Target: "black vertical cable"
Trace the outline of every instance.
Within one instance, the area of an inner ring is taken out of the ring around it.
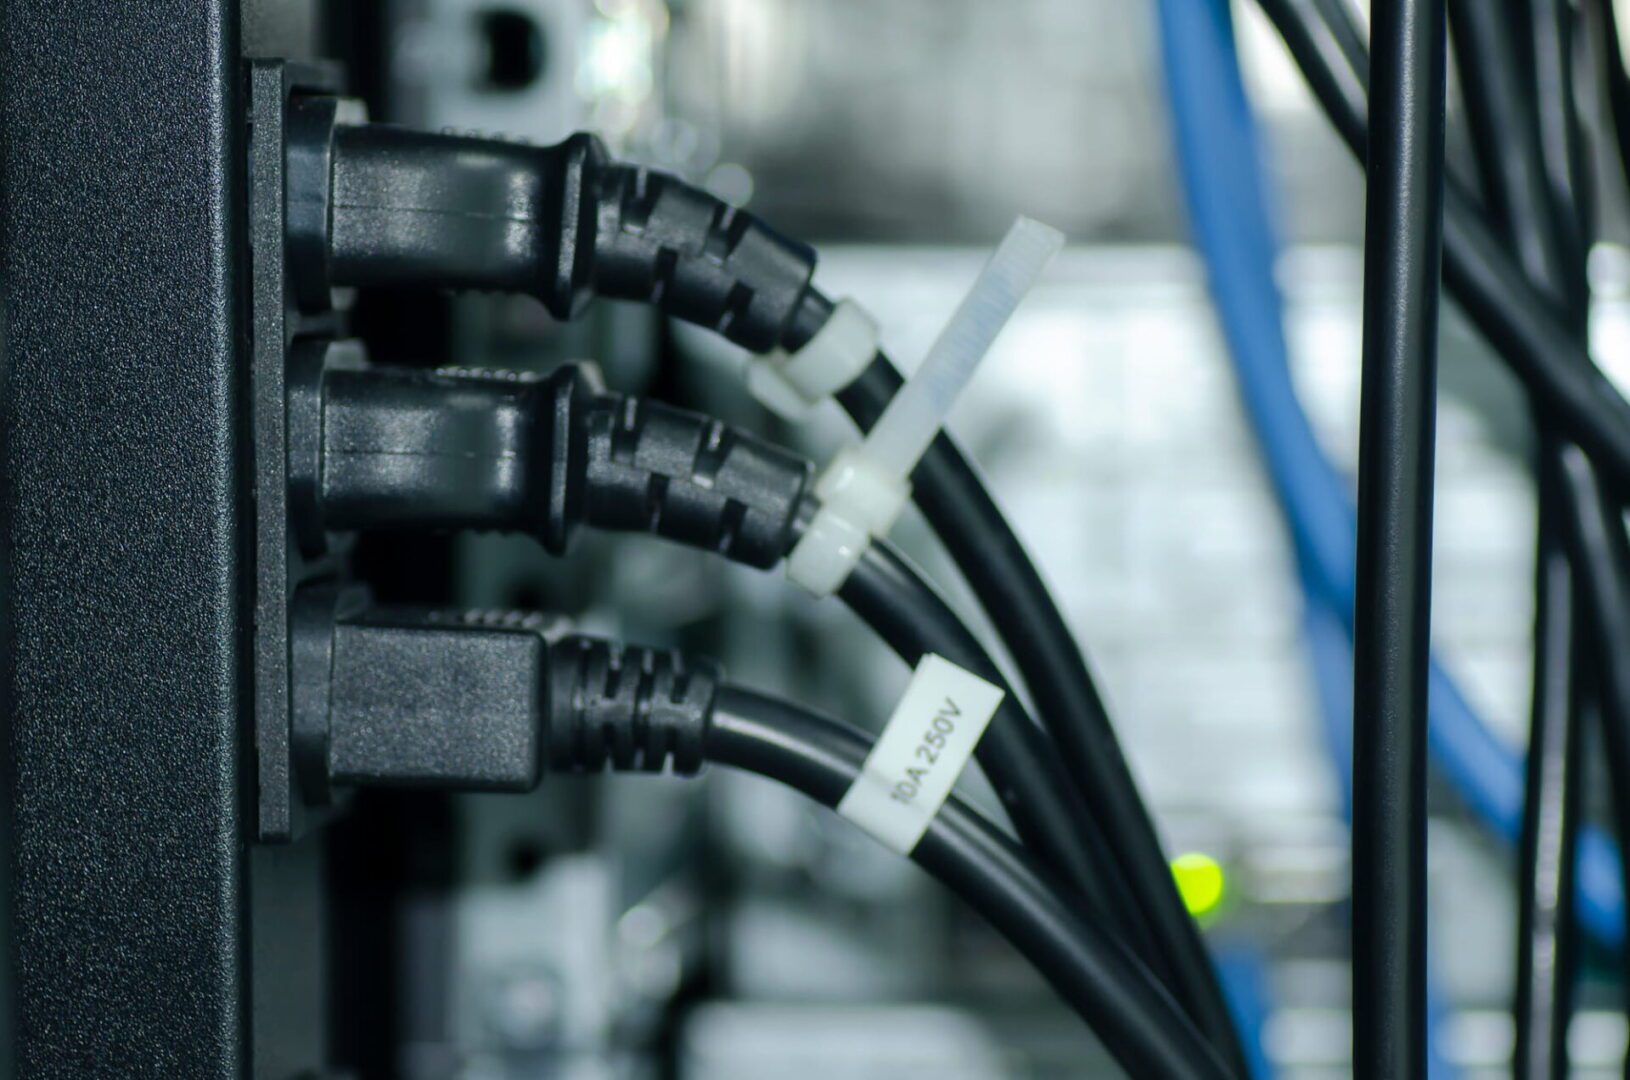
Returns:
[[[1596,6],[1604,40],[1602,60],[1608,96],[1610,117],[1619,153],[1619,161],[1626,180],[1630,182],[1630,77],[1625,68],[1614,0],[1596,0]]]
[[[1443,284],[1537,401],[1569,425],[1569,435],[1584,446],[1613,483],[1624,484],[1630,475],[1630,404],[1594,365],[1562,313],[1536,293],[1464,190],[1459,189],[1450,177],[1444,187]],[[1349,54],[1341,36],[1333,35],[1309,0],[1258,0],[1258,4],[1280,33],[1330,121],[1361,163],[1369,155],[1363,86],[1369,58],[1362,54]]]
[[[1372,60],[1367,180],[1354,675],[1353,967],[1355,1075],[1362,1080],[1403,1080],[1425,1076],[1426,723],[1438,288],[1441,258],[1446,36],[1443,0],[1378,0],[1372,7]]]
[[[1489,220],[1516,255],[1517,261],[1532,282],[1554,301],[1559,300],[1565,275],[1560,248],[1555,241],[1548,184],[1530,75],[1535,63],[1527,34],[1519,41],[1511,8],[1518,5],[1490,5],[1474,0],[1449,0],[1448,7],[1458,73]]]
[[[1599,475],[1588,460],[1564,459],[1563,470],[1570,486],[1579,490],[1581,501],[1597,491],[1598,503],[1573,507],[1573,540],[1581,547],[1575,563],[1581,572],[1592,570],[1591,595],[1579,605],[1588,611],[1593,636],[1595,667],[1587,687],[1594,690],[1602,724],[1611,793],[1611,804],[1622,853],[1630,850],[1630,680],[1624,679],[1625,658],[1630,652],[1630,544],[1626,540],[1622,509],[1625,490],[1616,487],[1613,501],[1607,501]],[[1630,77],[1626,73],[1614,2],[1600,0],[1596,7],[1601,50],[1591,55],[1603,66],[1599,77],[1605,80],[1618,161],[1626,181],[1630,179]],[[1630,859],[1621,858],[1625,895],[1630,897]],[[1626,1058],[1625,1075],[1630,1076],[1630,1058]],[[1621,961],[1630,963],[1629,949]]]
[[[1621,677],[1630,667],[1618,659],[1630,654],[1630,619],[1622,618],[1621,603],[1630,603],[1630,588],[1620,589],[1621,581],[1630,581],[1630,560],[1621,519],[1606,501],[1608,486],[1597,473],[1600,465],[1615,482],[1619,476],[1601,460],[1594,464],[1579,447],[1565,447],[1561,454],[1563,485],[1573,493],[1565,503],[1570,558],[1579,581],[1579,606],[1588,616],[1594,655],[1586,653],[1575,676],[1586,717],[1598,704],[1607,743],[1607,764],[1613,787],[1616,826],[1621,836],[1630,836],[1630,798],[1623,793],[1630,785],[1630,678]],[[1537,316],[1536,295],[1499,265],[1507,257],[1483,222],[1467,216],[1469,202],[1447,198],[1447,217],[1461,216],[1458,234],[1446,235],[1445,284],[1463,303],[1488,339],[1516,366],[1513,353],[1520,348],[1513,322],[1500,314],[1524,306]],[[1257,0],[1281,34],[1329,118],[1361,161],[1367,153],[1362,80],[1353,73],[1366,70],[1368,57],[1348,54],[1310,6],[1312,0]],[[1571,339],[1545,350],[1568,379],[1601,380],[1585,349],[1579,323],[1554,308],[1539,321],[1551,321]],[[1606,63],[1623,73],[1610,23]],[[1461,271],[1455,275],[1448,264],[1457,242],[1461,245]],[[1576,211],[1587,203],[1582,187],[1576,187],[1573,200]],[[1581,213],[1578,246],[1582,253],[1588,229]],[[1571,427],[1569,435],[1580,439],[1583,427]],[[1623,866],[1630,892],[1630,863]],[[1577,144],[1569,156],[1583,157]],[[1549,118],[1542,128],[1550,140]],[[1602,600],[1617,594],[1621,602]],[[1532,299],[1518,299],[1527,290]],[[1548,406],[1560,399],[1546,397]],[[1576,175],[1585,175],[1575,162]]]
[[[1577,776],[1580,724],[1573,675],[1581,654],[1573,641],[1576,622],[1572,574],[1557,522],[1574,490],[1564,484],[1557,456],[1565,443],[1536,415],[1539,436],[1533,682],[1518,879],[1517,983],[1513,1011],[1516,1033],[1513,1080],[1562,1079],[1567,1073],[1566,1034],[1573,993],[1573,865],[1580,787]],[[1580,236],[1583,221],[1576,119],[1571,92],[1571,23],[1560,0],[1534,0],[1519,7],[1529,15],[1533,33],[1520,36],[1511,9],[1470,0],[1448,0],[1462,90],[1489,215],[1536,289],[1567,311],[1581,334],[1587,301]]]
[[[908,664],[916,665],[925,653],[935,653],[1002,688],[1006,697],[978,749],[979,759],[1021,838],[1087,901],[1081,914],[1114,933],[1138,953],[1157,961],[1160,955],[1136,900],[1120,869],[1100,822],[1079,809],[1079,798],[1062,760],[1011,689],[980,643],[924,578],[886,541],[871,544],[838,593],[840,599]],[[1057,802],[1026,797],[1016,787],[1038,788],[1057,793]],[[1176,982],[1169,972],[1155,970],[1166,982]]]
[[[1630,665],[1623,660],[1630,652],[1630,548],[1619,503],[1609,496],[1592,462],[1578,446],[1568,445],[1557,455],[1566,496],[1561,501],[1570,550],[1581,586],[1578,600],[1590,632],[1579,637],[1590,648],[1584,660],[1590,665],[1577,674],[1584,705],[1598,705],[1615,828],[1623,852],[1630,841]],[[1630,895],[1630,860],[1620,858],[1626,895]],[[1626,1075],[1630,1075],[1630,1059],[1626,1060]]]
[[[1524,820],[1520,847],[1519,942],[1515,1012],[1517,1027],[1513,1080],[1565,1080],[1570,1071],[1567,1044],[1576,979],[1577,932],[1575,875],[1577,839],[1584,795],[1583,750],[1588,673],[1596,658],[1589,646],[1590,630],[1578,591],[1597,589],[1596,569],[1578,550],[1565,551],[1567,530],[1560,524],[1571,505],[1590,495],[1566,480],[1560,439],[1541,432],[1538,496],[1538,529],[1533,718],[1530,731]],[[1581,122],[1574,98],[1574,9],[1569,0],[1529,0],[1539,155],[1547,175],[1551,248],[1561,273],[1548,290],[1562,300],[1580,342],[1587,338],[1590,299],[1585,257],[1592,226],[1592,193]],[[1563,638],[1572,638],[1572,656],[1564,658]]]
[[[1513,1010],[1516,1032],[1512,1080],[1563,1080],[1568,1075],[1567,1030],[1572,1011],[1576,938],[1574,926],[1575,852],[1581,792],[1580,767],[1581,728],[1573,643],[1579,621],[1575,608],[1572,575],[1559,531],[1561,479],[1557,474],[1559,448],[1550,436],[1544,436],[1540,462],[1533,669],[1533,696],[1525,774],[1525,801],[1519,850],[1517,972]]]
[[[1551,221],[1564,275],[1562,295],[1566,297],[1579,336],[1583,342],[1588,319],[1589,291],[1586,259],[1594,229],[1595,188],[1584,126],[1574,95],[1576,26],[1580,23],[1573,0],[1528,0],[1533,46],[1533,83],[1541,151],[1551,199]]]
[[[1597,650],[1595,690],[1601,697],[1604,739],[1609,775],[1615,778],[1612,799],[1620,837],[1630,836],[1630,791],[1615,779],[1630,776],[1630,664],[1622,659],[1630,650],[1630,546],[1621,516],[1603,494],[1600,479],[1580,447],[1568,446],[1558,458],[1567,484],[1580,496],[1567,501],[1565,527],[1580,561],[1581,575],[1589,567],[1593,587],[1581,590],[1580,604],[1589,612],[1594,631],[1591,643]]]

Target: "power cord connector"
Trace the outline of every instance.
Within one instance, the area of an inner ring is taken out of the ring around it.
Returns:
[[[357,787],[410,787],[465,791],[529,791],[548,772],[697,772],[703,767],[705,731],[719,681],[717,666],[673,651],[619,644],[569,633],[563,621],[523,612],[465,612],[365,606],[355,590],[314,595],[296,643],[297,730],[303,789],[319,803],[331,801],[334,792]]]
[[[559,640],[550,650],[549,685],[548,765],[555,772],[659,772],[669,769],[682,776],[698,773],[704,765],[706,733],[720,679],[719,668],[710,661],[689,658],[677,651],[625,645],[576,635]]]
[[[525,613],[455,613],[408,609],[354,609],[355,593],[330,594],[329,619],[307,618],[293,674],[305,691],[304,738],[327,743],[305,760],[323,770],[322,784],[340,788],[404,786],[447,790],[518,791],[534,787],[545,771],[699,772],[707,761],[759,773],[834,807],[860,778],[869,742],[861,733],[777,698],[725,685],[711,664],[670,652],[609,643],[568,634],[557,621]],[[932,818],[909,854],[1004,933],[1041,971],[1131,1075],[1188,1080],[1220,1080],[1228,1074],[1147,968],[1115,938],[1083,914],[1031,854],[954,796]]]
[[[501,529],[533,533],[553,550],[561,551],[581,524],[611,532],[656,534],[762,569],[772,568],[805,535],[821,509],[810,493],[809,462],[696,413],[600,391],[590,369],[567,366],[544,378],[498,373],[370,368],[342,358],[301,392],[319,406],[298,411],[317,434],[296,441],[317,447],[306,504],[332,529]],[[838,596],[911,665],[933,651],[1006,691],[995,721],[979,744],[979,759],[1021,836],[1087,900],[1089,908],[1145,949],[1152,947],[1123,901],[1125,889],[1102,836],[1039,729],[981,646],[924,578],[886,543],[868,541]],[[611,760],[627,760],[627,745],[583,736]],[[673,697],[653,670],[654,704]],[[612,659],[586,656],[580,662],[610,669]]]
[[[532,533],[552,552],[563,552],[578,526],[651,533],[761,569],[775,565],[787,551],[810,478],[810,464],[790,453],[699,414],[605,391],[591,368],[570,364],[544,377],[508,372],[434,371],[340,364],[310,374],[318,407],[301,413],[316,434],[299,442],[314,448],[314,460],[294,470],[315,477],[303,509],[325,530],[506,530]]]
[[[712,195],[667,174],[613,161],[601,141],[583,132],[549,147],[359,122],[355,110],[335,109],[331,99],[313,98],[294,102],[288,151],[288,204],[306,209],[290,224],[303,226],[289,246],[297,261],[291,270],[306,299],[325,298],[333,287],[374,286],[508,291],[532,294],[558,319],[572,319],[594,295],[651,303],[673,317],[709,328],[751,350],[763,353],[792,338],[808,299],[815,253]]]

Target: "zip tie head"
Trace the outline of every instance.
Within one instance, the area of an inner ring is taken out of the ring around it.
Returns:
[[[911,497],[910,480],[879,467],[878,461],[866,453],[866,444],[842,448],[815,482],[814,491],[825,507],[842,508],[846,517],[872,536],[886,535]]]
[[[791,354],[779,348],[750,360],[746,372],[748,389],[759,402],[788,421],[798,422],[806,419],[813,408],[854,381],[865,369],[878,351],[880,332],[876,320],[851,299],[840,300],[814,337]]]
[[[881,471],[865,456],[860,446],[842,449],[817,480],[814,491],[823,504],[788,557],[787,576],[817,596],[831,595],[842,585],[868,547],[872,537],[886,535],[911,497],[910,482]]]
[[[838,590],[858,563],[871,541],[871,534],[829,507],[823,507],[816,514],[786,560],[787,577],[818,597],[830,596]]]
[[[828,595],[839,589],[874,537],[886,535],[911,493],[909,477],[941,428],[956,399],[1005,324],[1063,244],[1063,233],[1023,216],[1014,223],[930,349],[922,364],[896,393],[862,444],[842,451],[817,481],[815,490],[823,506],[787,559],[788,576],[818,596]]]

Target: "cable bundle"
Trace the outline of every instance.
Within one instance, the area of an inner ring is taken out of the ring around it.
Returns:
[[[326,287],[410,285],[528,291],[564,318],[595,294],[644,300],[758,350],[794,354],[819,338],[835,307],[809,285],[814,255],[752,219],[669,177],[616,165],[584,136],[544,149],[335,120],[295,126],[307,143],[290,161],[326,163],[328,169],[291,170],[291,200],[326,209],[301,220],[328,222],[326,244],[304,237],[297,273],[318,276]],[[537,379],[363,368],[322,372],[320,434],[300,444],[322,446],[317,498],[307,503],[321,530],[503,528],[527,531],[558,551],[578,525],[650,532],[760,567],[780,561],[818,515],[807,490],[810,466],[740,433],[660,405],[604,394],[580,368]],[[1197,928],[1182,904],[1148,815],[1078,647],[1032,564],[964,454],[942,433],[930,441],[908,485],[992,619],[1044,726],[1038,725],[983,648],[922,576],[884,542],[869,546],[838,592],[908,662],[939,654],[1003,689],[1003,700],[977,751],[1022,840],[1064,885],[1051,887],[1134,950],[1124,958],[1169,994],[1228,1067],[1208,1059],[1199,1071],[1158,1075],[1244,1075],[1244,1055]],[[863,429],[877,422],[903,381],[881,353],[849,364],[858,377],[830,388]]]
[[[1374,76],[1361,28],[1338,0],[1262,0],[1344,139],[1370,166],[1363,458],[1356,518],[1291,394],[1271,272],[1272,243],[1224,6],[1199,14],[1174,0],[1161,6],[1185,180],[1243,390],[1289,518],[1316,626],[1343,625],[1356,644],[1355,918],[1371,942],[1357,960],[1360,1076],[1415,1076],[1424,1066],[1424,751],[1429,744],[1479,812],[1523,846],[1521,1057],[1528,1075],[1563,1075],[1574,843],[1586,924],[1603,939],[1622,939],[1622,895],[1604,875],[1614,861],[1600,837],[1577,829],[1579,719],[1587,686],[1601,706],[1620,809],[1630,804],[1630,666],[1612,662],[1629,644],[1630,573],[1618,493],[1630,474],[1630,407],[1588,359],[1583,255],[1591,221],[1573,87],[1573,22],[1562,0],[1528,0],[1520,34],[1501,5],[1452,4],[1455,45],[1477,148],[1477,193],[1442,169],[1444,10],[1429,0],[1377,0]],[[911,854],[971,900],[1033,958],[1135,1076],[1246,1076],[1246,1057],[1197,927],[1183,905],[1083,652],[973,464],[948,435],[935,433],[907,477],[887,477],[893,503],[909,492],[979,600],[1015,670],[1011,680],[921,575],[882,538],[893,513],[863,528],[835,580],[837,595],[909,664],[940,656],[999,694],[976,753],[1013,823],[1021,848],[953,799],[937,810]],[[646,302],[764,355],[752,368],[755,392],[792,413],[830,394],[864,431],[878,423],[904,384],[864,314],[815,290],[811,249],[674,178],[617,163],[588,135],[546,148],[346,122],[345,110],[303,101],[290,155],[289,199],[302,232],[289,246],[307,304],[339,287],[404,285],[527,292],[564,319],[598,295]],[[834,525],[823,508],[836,484],[883,483],[861,470],[816,482],[810,462],[707,418],[605,391],[590,371],[570,366],[543,378],[348,365],[317,373],[315,429],[294,442],[317,450],[307,529],[501,529],[527,532],[558,552],[583,528],[646,532],[767,570]],[[1445,282],[1529,390],[1543,432],[1539,644],[1528,773],[1484,728],[1427,653],[1433,357],[1439,222]],[[832,807],[866,774],[872,752],[856,736],[785,703],[722,684],[707,667],[571,639],[550,642],[548,732],[535,749],[556,769],[695,767],[707,759],[770,774]],[[1235,110],[1213,125],[1191,113],[1203,100]],[[1184,19],[1220,20],[1207,46]]]
[[[1534,694],[1527,771],[1482,726],[1441,668],[1431,671],[1432,750],[1472,807],[1504,838],[1521,847],[1516,1066],[1518,1076],[1566,1076],[1572,976],[1576,849],[1578,920],[1597,939],[1617,946],[1625,936],[1619,861],[1599,834],[1579,827],[1581,721],[1596,711],[1603,719],[1617,809],[1630,767],[1624,751],[1625,696],[1613,674],[1603,686],[1592,670],[1616,672],[1630,641],[1623,628],[1624,532],[1611,478],[1621,469],[1625,403],[1590,361],[1584,347],[1589,298],[1583,261],[1594,216],[1581,120],[1575,102],[1578,19],[1568,3],[1539,0],[1519,5],[1450,3],[1448,12],[1477,169],[1475,194],[1464,176],[1444,176],[1444,282],[1530,391],[1539,434],[1539,526]],[[1319,453],[1288,384],[1266,221],[1255,211],[1265,203],[1251,139],[1209,143],[1206,175],[1186,174],[1191,209],[1247,404],[1293,533],[1311,603],[1344,621],[1352,618],[1351,517],[1340,482]],[[1361,161],[1378,144],[1365,99],[1372,82],[1390,94],[1406,83],[1395,67],[1371,73],[1362,28],[1342,0],[1261,0],[1334,125]],[[1181,155],[1190,171],[1202,160],[1193,148],[1215,127],[1203,117],[1220,99],[1244,113],[1243,95],[1190,94],[1174,89]],[[1251,208],[1244,242],[1216,210],[1213,176],[1242,177],[1235,198]],[[1624,86],[1609,3],[1603,2],[1608,84]],[[1358,1005],[1376,1015],[1391,1006],[1378,988]],[[1396,28],[1397,5],[1376,6],[1379,24]],[[1398,58],[1397,41],[1377,32],[1377,45]],[[1315,635],[1315,656],[1328,656],[1327,633]],[[1213,64],[1234,65],[1230,40]],[[1167,65],[1173,85],[1193,66]]]

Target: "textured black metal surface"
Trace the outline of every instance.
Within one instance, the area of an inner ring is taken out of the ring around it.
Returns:
[[[2,0],[0,23],[0,279],[8,337],[0,387],[0,572],[5,636],[0,681],[11,749],[0,784],[11,822],[12,940],[17,1009],[15,1038],[4,1050],[19,1075],[39,1079],[102,1077],[228,1078],[244,1075],[249,1054],[240,735],[245,639],[240,384],[246,328],[241,321],[241,146],[238,138],[237,5],[229,0],[146,0],[138,4]]]

